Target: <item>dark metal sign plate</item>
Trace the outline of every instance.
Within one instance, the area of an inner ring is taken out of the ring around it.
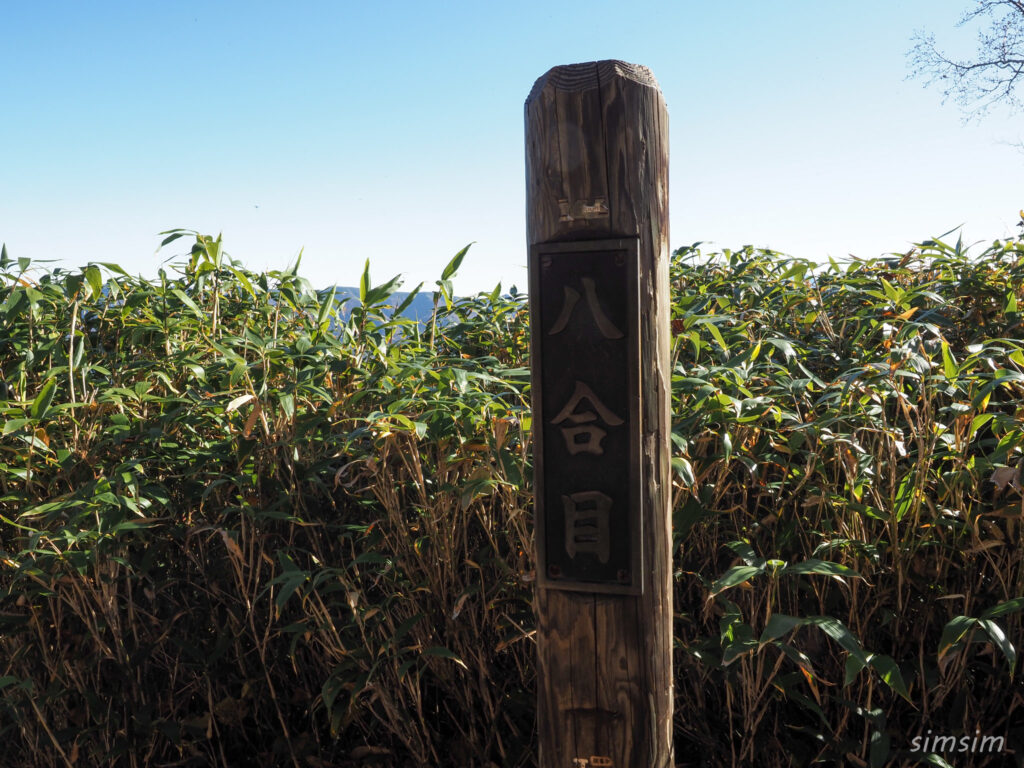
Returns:
[[[600,592],[637,594],[642,591],[640,460],[638,242],[636,238],[533,245],[529,254],[536,539],[538,551],[538,582],[544,587]]]

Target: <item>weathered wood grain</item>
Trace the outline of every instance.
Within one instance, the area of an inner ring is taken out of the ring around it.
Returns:
[[[668,132],[666,104],[649,69],[616,60],[555,67],[537,80],[525,104],[528,244],[638,236],[640,244],[641,455],[644,585],[641,595],[607,595],[538,588],[536,599],[538,626],[538,725],[541,768],[587,768],[593,756],[608,758],[614,768],[666,768],[672,765],[672,632],[670,494],[670,347],[668,281]]]

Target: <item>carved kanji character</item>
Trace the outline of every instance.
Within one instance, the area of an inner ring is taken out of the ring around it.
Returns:
[[[558,424],[566,420],[577,425],[595,421],[599,418],[606,426],[618,426],[623,424],[623,419],[617,416],[602,403],[587,384],[577,380],[574,392],[569,401],[553,419],[551,423]],[[574,455],[582,451],[599,455],[603,454],[602,440],[607,434],[605,430],[591,424],[590,426],[561,427],[569,452]],[[597,414],[590,410],[586,410],[579,413],[574,412],[583,400],[589,400]]]
[[[598,491],[586,491],[562,496],[565,525],[565,545],[567,554],[574,559],[578,553],[584,552],[596,554],[601,563],[608,563],[610,546],[609,533],[609,514],[612,504],[612,498]]]
[[[624,335],[606,316],[597,299],[594,279],[583,277],[582,282],[587,303],[598,328],[604,337],[610,339],[619,339]],[[552,328],[548,331],[548,335],[554,335],[562,331],[567,325],[576,305],[580,298],[580,293],[566,284],[564,288],[564,302],[561,311]]]

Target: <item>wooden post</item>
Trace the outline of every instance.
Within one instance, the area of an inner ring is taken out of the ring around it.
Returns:
[[[672,764],[672,592],[670,494],[670,345],[668,279],[668,115],[658,84],[649,69],[617,60],[555,67],[538,79],[525,103],[526,151],[537,561],[538,732],[540,768],[670,768]]]

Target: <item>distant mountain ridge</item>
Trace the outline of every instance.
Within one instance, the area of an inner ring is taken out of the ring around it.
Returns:
[[[428,322],[433,311],[433,291],[425,292],[420,291],[413,299],[409,305],[401,314],[402,317],[412,319],[422,323]],[[338,315],[342,318],[346,318],[353,307],[360,306],[359,289],[355,287],[340,286],[335,288],[335,296],[342,305]],[[412,293],[407,291],[395,291],[386,302],[393,308],[400,305]]]

